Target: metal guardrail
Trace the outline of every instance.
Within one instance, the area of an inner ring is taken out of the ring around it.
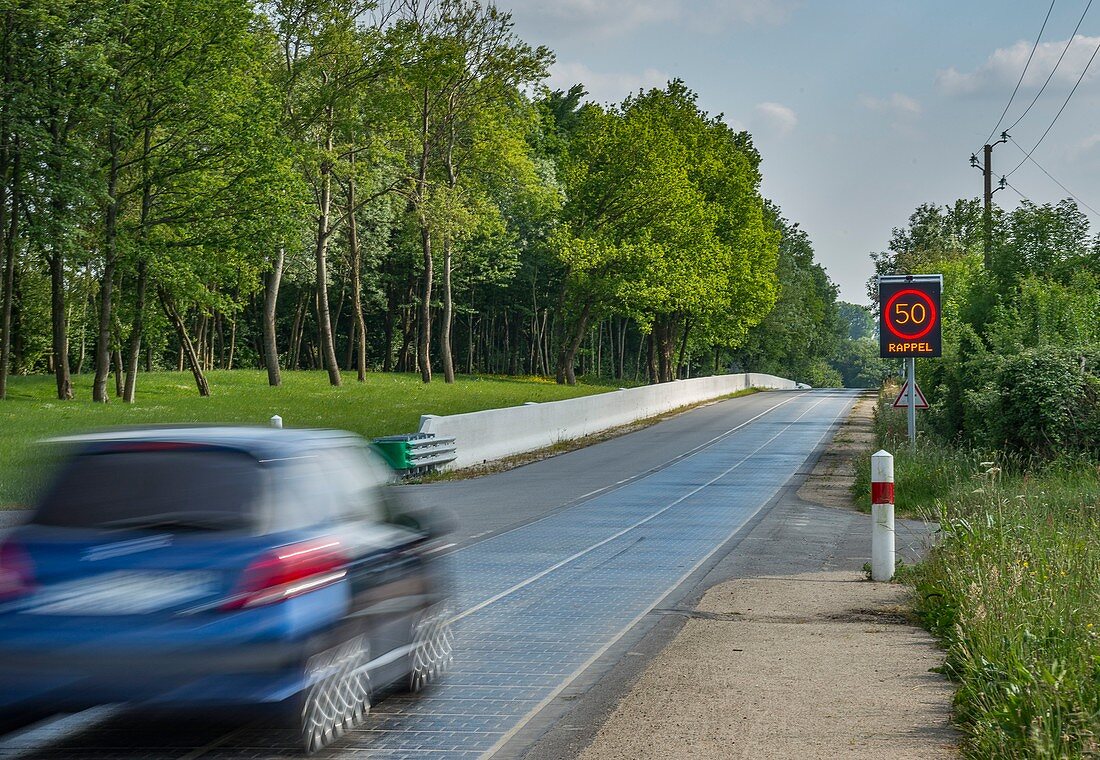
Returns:
[[[427,433],[410,434],[389,436],[373,439],[374,446],[393,468],[405,476],[426,474],[434,471],[441,465],[454,460],[457,456],[454,437],[441,437]]]

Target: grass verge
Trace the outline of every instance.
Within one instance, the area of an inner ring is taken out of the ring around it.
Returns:
[[[37,474],[42,471],[43,452],[33,444],[44,438],[112,426],[169,423],[226,423],[265,424],[274,413],[282,416],[287,427],[326,427],[346,429],[368,437],[415,431],[421,414],[452,414],[518,405],[527,401],[546,402],[613,390],[612,386],[588,385],[562,386],[543,378],[461,376],[451,385],[439,382],[426,385],[414,374],[370,373],[365,383],[356,383],[352,374],[339,389],[331,387],[324,372],[284,372],[282,387],[268,387],[265,372],[246,370],[209,372],[212,397],[199,398],[189,373],[159,372],[140,375],[136,404],[94,404],[89,400],[88,375],[75,377],[78,399],[66,402],[56,401],[52,376],[10,377],[8,399],[0,402],[0,505],[14,505],[31,497]]]
[[[959,684],[955,699],[956,722],[964,734],[963,755],[970,758],[1059,758],[1100,757],[1100,541],[1100,472],[1095,462],[1080,460],[1031,465],[923,439],[910,450],[880,403],[878,426],[880,444],[894,453],[898,505],[940,522],[939,540],[923,563],[898,575],[914,588],[914,611],[946,648],[944,672]],[[864,486],[856,487],[865,501]]]
[[[980,463],[989,460],[991,455],[975,450],[943,446],[937,442],[919,435],[916,447],[908,445],[905,412],[891,408],[891,401],[897,391],[886,389],[880,395],[874,413],[874,428],[878,447],[887,450],[895,456],[895,505],[897,515],[905,517],[922,517],[939,512],[940,507],[960,482],[967,481],[978,472]],[[859,510],[871,513],[870,490],[870,451],[858,459],[856,477],[853,487],[854,500]]]
[[[941,516],[942,537],[938,546],[912,574],[917,611],[931,630],[942,639],[947,649],[946,672],[961,684],[956,697],[957,720],[967,735],[966,753],[973,758],[1006,757],[1063,758],[1100,756],[1100,542],[1100,481],[1095,464],[1081,462],[1051,464],[1040,469],[1003,476],[995,471],[981,481],[962,483],[944,503]]]

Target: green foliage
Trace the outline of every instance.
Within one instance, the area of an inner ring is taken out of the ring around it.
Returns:
[[[750,329],[742,346],[734,352],[734,364],[747,370],[764,372],[786,377],[818,387],[846,386],[850,387],[877,386],[881,381],[881,373],[864,361],[864,354],[870,362],[869,347],[848,337],[854,331],[868,337],[873,330],[867,310],[852,304],[841,304],[836,301],[837,289],[822,266],[815,262],[812,245],[806,232],[782,217],[777,208],[768,203],[768,213],[780,235],[777,275],[779,290],[776,304],[759,325]],[[850,307],[846,318],[842,313],[843,306]],[[849,319],[857,319],[854,327]]]
[[[992,267],[984,271],[977,246],[978,210],[975,203],[962,200],[950,208],[923,206],[911,217],[908,229],[895,231],[889,252],[873,256],[878,271],[944,272],[944,359],[918,363],[919,381],[932,404],[927,431],[912,450],[899,437],[902,417],[879,408],[879,439],[894,451],[898,501],[940,522],[941,537],[925,562],[907,576],[917,589],[916,604],[925,622],[947,645],[946,672],[959,682],[955,708],[969,757],[1057,758],[1095,756],[1100,745],[1097,717],[1100,713],[1100,552],[1094,537],[1099,526],[1100,476],[1095,457],[1100,447],[1100,383],[1095,316],[1100,300],[1096,261],[1097,246],[1073,201],[1039,206],[1026,202],[1010,214],[996,210]],[[866,467],[860,482],[867,489]]]
[[[674,347],[692,331],[707,345],[736,346],[768,312],[776,300],[776,261],[779,238],[759,196],[759,157],[747,134],[734,132],[724,122],[699,110],[696,95],[677,79],[663,88],[642,92],[609,109],[589,104],[575,111],[568,96],[550,94],[543,111],[562,114],[566,121],[557,131],[557,141],[568,141],[559,158],[565,194],[561,256],[566,268],[565,295],[575,311],[573,333],[583,332],[592,314],[617,313],[629,315],[644,331],[654,333],[661,367],[660,379],[672,380]]]
[[[962,449],[942,446],[933,438],[920,435],[916,448],[908,444],[906,412],[892,408],[892,402],[901,388],[889,384],[881,391],[875,410],[874,426],[878,448],[884,449],[895,455],[895,505],[901,514],[936,519],[942,504],[953,493],[959,482],[967,480],[976,471],[978,464],[989,456],[976,449]],[[855,500],[862,510],[871,512],[870,451],[857,461],[857,474],[853,489]]]
[[[1046,349],[1031,349],[1007,359],[999,370],[996,387],[999,404],[994,418],[999,440],[1007,450],[1029,453],[1049,458],[1077,451],[1094,449],[1100,441],[1096,424],[1100,411],[1100,377],[1087,375],[1082,370],[1083,361],[1077,355]]]
[[[678,79],[605,108],[588,101],[583,83],[552,92],[540,87],[555,56],[517,36],[509,13],[483,0],[368,4],[340,0],[22,0],[0,14],[0,213],[0,252],[12,262],[10,339],[5,340],[0,395],[6,374],[57,371],[59,398],[81,393],[92,368],[97,399],[107,400],[107,375],[121,365],[131,381],[146,370],[192,365],[201,392],[204,370],[265,365],[276,383],[279,368],[326,367],[335,383],[342,367],[430,371],[433,362],[511,373],[612,375],[622,383],[725,371],[739,362],[825,386],[874,374],[842,366],[834,351],[847,328],[838,315],[835,287],[816,262],[807,236],[760,196],[761,158],[750,135],[701,110],[696,94]],[[70,364],[75,391],[62,386]]]
[[[839,317],[843,325],[847,327],[849,340],[858,340],[873,337],[875,332],[875,324],[873,316],[868,308],[861,305],[841,301],[837,301],[837,306]]]
[[[879,346],[877,338],[862,338],[840,342],[829,360],[831,366],[839,375],[843,387],[858,388],[878,388],[885,378],[892,374],[891,362],[881,359],[879,355]]]

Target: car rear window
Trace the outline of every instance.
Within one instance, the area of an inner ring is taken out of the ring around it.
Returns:
[[[257,506],[262,488],[262,472],[258,463],[249,456],[232,450],[174,450],[128,451],[79,455],[62,467],[53,483],[47,489],[31,521],[40,525],[89,528],[150,528],[172,530],[227,530],[253,527],[257,521]]]

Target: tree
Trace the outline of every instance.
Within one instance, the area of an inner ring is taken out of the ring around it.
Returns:
[[[839,318],[842,324],[847,330],[847,337],[851,340],[857,340],[873,336],[875,329],[874,319],[867,307],[849,302],[838,301],[837,306]]]
[[[443,314],[441,320],[441,351],[446,382],[453,382],[454,374],[450,333],[453,319],[452,269],[456,224],[448,215],[465,215],[474,207],[463,201],[477,198],[476,191],[462,191],[466,170],[486,154],[479,144],[486,138],[486,126],[499,127],[501,117],[520,105],[520,89],[543,78],[553,57],[546,48],[533,48],[513,35],[511,15],[476,0],[410,0],[410,17],[417,45],[416,61],[407,71],[407,97],[415,106],[415,124],[406,153],[409,171],[402,189],[419,227],[422,258],[420,315],[417,355],[423,382],[431,382],[431,309],[435,272],[432,240],[444,226],[453,232],[443,237]]]
[[[676,79],[665,88],[630,97],[616,110],[587,106],[577,114],[576,126],[562,160],[566,194],[562,255],[566,268],[562,302],[572,314],[558,359],[558,382],[575,383],[573,361],[589,320],[614,307],[631,316],[651,335],[652,380],[670,381],[676,376],[675,349],[696,329],[729,346],[737,343],[770,309],[775,297],[775,265],[778,234],[768,228],[759,191],[758,156],[746,134],[734,132],[717,117],[711,117],[698,109],[695,95]]]
[[[778,208],[768,205],[768,211],[773,224],[780,234],[778,274],[779,292],[775,305],[759,325],[750,329],[743,345],[734,354],[736,361],[745,369],[779,375],[814,385],[825,384],[825,364],[834,354],[848,329],[842,317],[843,306],[836,302],[837,288],[820,265],[815,262],[813,249],[805,230],[783,218]],[[871,319],[865,310],[855,307],[866,321]]]

